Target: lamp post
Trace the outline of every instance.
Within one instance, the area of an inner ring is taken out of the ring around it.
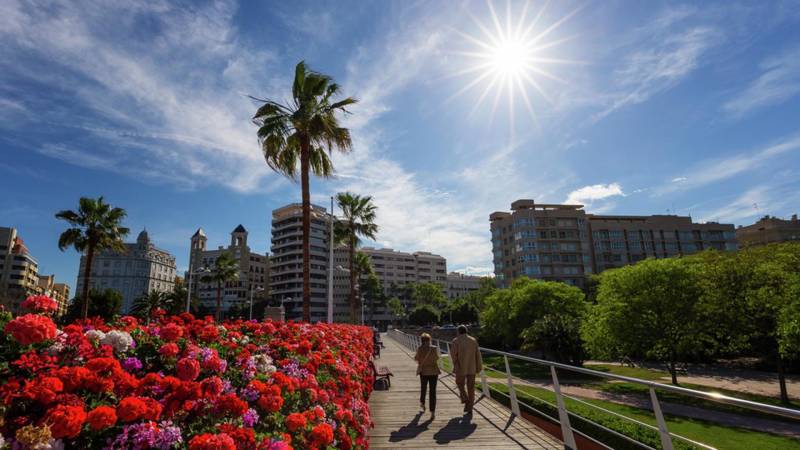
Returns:
[[[190,311],[191,296],[192,290],[192,276],[196,274],[201,274],[210,273],[210,269],[204,267],[200,267],[196,272],[192,272],[191,268],[189,269],[188,274],[188,281],[187,285],[188,285],[186,305],[186,312],[189,313]]]
[[[262,287],[260,287],[256,289],[254,289],[255,285],[251,285],[250,297],[249,314],[249,320],[253,320],[253,302],[254,292],[262,292],[266,290]]]

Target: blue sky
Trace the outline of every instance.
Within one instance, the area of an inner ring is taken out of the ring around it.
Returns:
[[[177,255],[179,269],[186,266],[189,236],[201,225],[208,233],[211,247],[228,243],[230,231],[241,222],[250,231],[251,248],[267,251],[271,209],[300,199],[298,186],[269,171],[264,163],[249,119],[257,106],[246,95],[286,100],[294,65],[301,59],[340,82],[345,93],[361,99],[345,120],[355,136],[352,154],[335,157],[337,177],[312,183],[313,200],[324,204],[330,194],[343,190],[373,195],[379,208],[379,245],[404,250],[429,250],[446,256],[450,268],[479,273],[492,271],[487,215],[522,197],[544,202],[582,202],[589,212],[620,214],[688,213],[695,219],[747,224],[766,214],[787,216],[800,209],[800,2],[551,2],[457,2],[167,2],[151,1],[54,3],[5,1],[0,4],[0,189],[0,225],[17,227],[45,273],[75,284],[78,255],[56,249],[57,236],[64,226],[52,217],[57,210],[77,207],[78,197],[103,195],[113,204],[127,209],[133,236],[145,226],[158,245]],[[479,62],[472,55],[501,30],[522,28],[537,38],[537,63],[528,74],[539,88],[526,81],[509,92],[473,70]]]

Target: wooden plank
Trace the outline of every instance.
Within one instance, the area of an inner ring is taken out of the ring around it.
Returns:
[[[437,388],[437,403],[436,418],[432,421],[428,412],[422,413],[419,409],[419,377],[415,375],[416,365],[408,349],[384,335],[385,348],[376,362],[378,366],[387,366],[394,374],[390,390],[373,392],[369,403],[374,426],[370,433],[370,448],[375,449],[415,448],[428,449],[441,446],[462,449],[525,449],[548,450],[563,449],[563,443],[524,419],[513,417],[509,410],[491,399],[480,396],[480,391],[475,392],[477,397],[472,417],[465,416],[457,392],[453,376],[447,373],[440,376]]]

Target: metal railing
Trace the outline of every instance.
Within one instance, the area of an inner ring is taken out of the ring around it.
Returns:
[[[570,449],[577,449],[575,438],[576,433],[608,448],[608,446],[572,427],[570,423],[570,416],[579,418],[618,437],[645,448],[653,448],[587,418],[568,411],[564,399],[566,398],[657,432],[660,436],[661,448],[665,450],[673,450],[673,438],[701,448],[713,449],[713,447],[676,434],[669,432],[661,407],[656,390],[674,393],[760,412],[800,420],[800,411],[788,408],[741,399],[713,392],[706,392],[583,368],[482,347],[478,347],[482,353],[503,356],[508,395],[498,391],[502,395],[508,397],[511,411],[516,416],[521,417],[520,405],[514,383],[515,379],[522,382],[526,381],[512,375],[508,359],[514,359],[549,367],[556,401],[556,405],[533,396],[537,400],[558,410],[558,418],[553,417],[529,405],[524,405],[560,425],[565,446]],[[647,387],[657,427],[628,417],[574,397],[562,393],[556,369],[608,379],[622,381]],[[421,337],[394,329],[387,333],[396,341],[414,351],[421,345]],[[491,399],[491,389],[487,380],[486,367],[480,373],[482,393],[486,397]],[[432,343],[449,358],[450,352],[450,342],[432,338]]]

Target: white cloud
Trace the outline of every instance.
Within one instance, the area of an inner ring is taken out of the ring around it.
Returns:
[[[702,221],[730,222],[740,224],[748,223],[765,215],[775,215],[780,217],[795,210],[796,204],[800,198],[800,194],[795,185],[781,186],[759,185],[749,189],[732,200],[726,205],[719,208],[703,212],[700,219]]]
[[[654,190],[656,195],[661,195],[681,190],[688,190],[725,180],[742,173],[762,167],[767,161],[784,154],[800,149],[800,136],[786,138],[780,142],[749,153],[743,153],[727,158],[716,158],[708,159],[699,163],[682,176],[674,178],[668,183]]]
[[[458,269],[451,270],[451,272],[461,273],[465,275],[480,276],[494,277],[494,266],[466,266],[466,267]]]
[[[262,90],[274,88],[274,82],[261,84],[267,76],[275,78],[268,65],[274,60],[270,53],[243,48],[237,39],[237,31],[232,23],[235,6],[227,1],[185,8],[167,3],[141,1],[118,3],[65,3],[56,8],[4,1],[0,15],[14,18],[14,26],[3,27],[2,71],[8,76],[15,76],[42,85],[42,95],[28,100],[43,114],[39,119],[51,127],[78,127],[88,132],[68,144],[71,158],[59,157],[70,163],[92,167],[115,165],[118,172],[134,176],[149,172],[152,179],[192,187],[186,180],[201,180],[205,183],[218,183],[238,191],[251,191],[259,187],[263,178],[269,174],[259,155],[253,127],[248,123],[255,106],[241,93],[268,94]],[[49,101],[51,92],[57,93],[71,105],[60,110],[58,104]],[[42,146],[38,151],[58,158],[51,148]],[[155,31],[145,32],[139,26],[146,22]]]
[[[731,116],[737,118],[744,116],[755,110],[785,102],[800,93],[800,46],[784,52],[777,56],[766,59],[760,65],[760,75],[735,97],[724,104],[722,109]]]
[[[613,182],[615,183],[589,185],[576,189],[569,193],[565,201],[566,204],[583,204],[589,206],[595,201],[607,199],[611,197],[621,196],[625,196],[621,186],[619,183]]]

